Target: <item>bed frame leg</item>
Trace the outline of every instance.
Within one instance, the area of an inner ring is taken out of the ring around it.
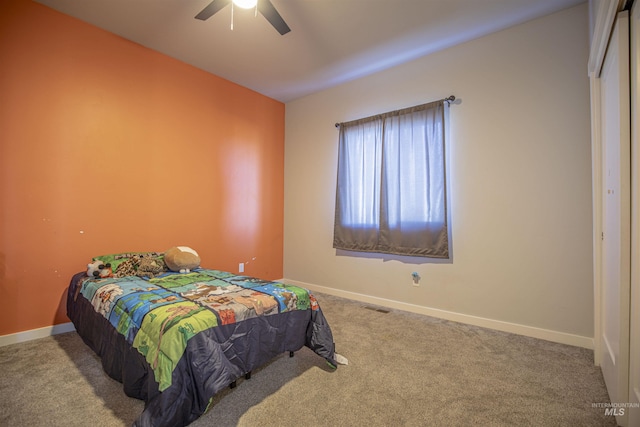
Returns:
[[[232,389],[235,388],[237,384],[236,381],[234,381],[228,386]]]
[[[245,379],[248,380],[252,379],[251,378],[251,372],[247,372],[245,375]]]
[[[292,351],[289,352],[289,357],[294,357],[294,352]]]

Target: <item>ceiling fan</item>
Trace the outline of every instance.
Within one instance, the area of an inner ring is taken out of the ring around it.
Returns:
[[[270,0],[214,0],[195,16],[196,19],[206,20],[226,6],[232,3],[243,8],[249,8],[256,7],[257,9],[282,36],[292,30],[289,27],[272,4]]]

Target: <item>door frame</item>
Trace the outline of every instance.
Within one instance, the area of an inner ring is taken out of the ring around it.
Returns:
[[[630,404],[636,405],[636,407],[629,407],[629,426],[640,425],[640,373],[640,199],[640,118],[640,59],[640,1],[635,1],[630,16],[630,53],[631,117],[631,256],[630,323],[629,364],[629,382],[628,399]]]
[[[640,212],[639,204],[640,192],[640,133],[638,115],[640,80],[638,76],[640,64],[637,51],[640,46],[640,7],[636,1],[629,17],[629,38],[630,48],[627,57],[630,67],[629,82],[630,108],[628,132],[630,155],[628,164],[630,171],[627,183],[630,187],[629,194],[629,211],[628,236],[629,266],[624,270],[628,276],[626,286],[621,288],[620,309],[627,312],[627,318],[622,317],[620,326],[624,333],[620,338],[621,342],[626,337],[626,348],[621,348],[620,363],[625,363],[623,372],[616,368],[621,387],[608,391],[614,401],[620,403],[629,402],[625,413],[616,417],[621,426],[640,424],[640,409],[630,406],[640,401],[640,301],[635,301],[640,298]],[[591,96],[593,213],[593,269],[594,291],[594,363],[599,366],[603,364],[605,345],[603,335],[604,315],[603,251],[604,191],[603,161],[604,149],[602,114],[603,102],[601,95],[601,77],[602,66],[613,27],[619,11],[624,9],[624,2],[591,0],[592,13],[597,8],[596,20],[593,33],[589,64],[589,73]]]
[[[624,10],[625,0],[611,1],[590,1],[591,13],[595,18],[593,30],[588,68],[590,87],[591,117],[592,184],[593,232],[592,234],[593,250],[594,311],[594,363],[600,367],[603,342],[601,338],[602,330],[602,269],[603,201],[602,140],[600,82],[600,75],[609,40],[618,11]]]
[[[629,399],[629,372],[631,253],[631,133],[629,57],[629,11],[618,12],[601,73],[601,120],[603,191],[603,233],[602,244],[601,333],[597,338],[602,341],[601,354],[601,369],[612,403],[627,403]],[[615,413],[618,425],[627,426],[628,411],[623,409]]]

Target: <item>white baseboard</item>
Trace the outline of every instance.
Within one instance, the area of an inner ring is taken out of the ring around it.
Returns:
[[[74,331],[75,329],[74,325],[70,322],[68,323],[61,324],[35,329],[21,332],[7,335],[0,336],[0,347],[8,345],[20,343],[53,335]]]
[[[401,310],[448,320],[482,327],[569,345],[590,349],[594,349],[594,338],[583,336],[512,323],[469,315],[386,299],[302,282],[285,278],[280,282],[305,288],[314,291],[358,301]]]

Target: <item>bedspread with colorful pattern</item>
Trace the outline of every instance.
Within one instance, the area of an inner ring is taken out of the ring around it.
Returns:
[[[152,279],[131,276],[120,278],[106,278],[98,279],[86,277],[77,289],[92,305],[97,313],[105,317],[113,327],[135,348],[143,355],[152,368],[160,390],[164,390],[171,385],[173,371],[183,354],[190,338],[202,331],[221,325],[227,325],[261,316],[268,316],[294,310],[317,310],[318,306],[314,297],[305,289],[288,285],[215,270],[199,269],[187,274],[167,273]]]

